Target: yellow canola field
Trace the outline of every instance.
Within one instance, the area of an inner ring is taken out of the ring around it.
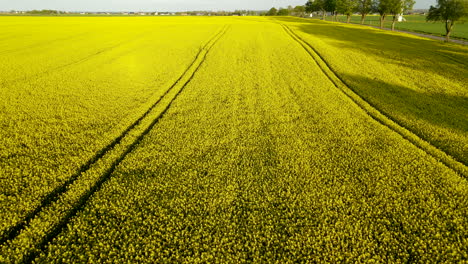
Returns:
[[[193,60],[206,41],[220,29],[221,25],[202,20],[196,27],[190,25],[194,21],[111,18],[106,19],[88,18],[0,17],[6,32],[11,32],[9,37],[0,39],[0,123],[1,129],[0,162],[1,172],[0,183],[2,187],[0,223],[2,232],[20,220],[40,203],[40,198],[53,190],[78,171],[102,149],[120,135],[156,101],[180,76]]]
[[[70,60],[60,56],[53,57],[61,62],[44,62],[22,72],[23,80],[17,80],[14,73],[3,75],[1,91],[14,105],[4,104],[1,114],[5,145],[17,149],[26,137],[36,144],[18,150],[2,149],[2,186],[9,186],[1,197],[4,208],[1,221],[4,234],[0,241],[0,262],[75,263],[244,263],[302,263],[375,262],[379,263],[428,262],[458,263],[468,258],[468,187],[462,155],[442,149],[457,159],[455,169],[376,118],[340,88],[322,68],[325,61],[349,89],[387,116],[422,140],[439,147],[431,137],[419,132],[418,122],[428,129],[450,129],[428,119],[419,118],[415,123],[405,123],[399,119],[404,111],[412,112],[416,99],[403,97],[392,80],[381,86],[366,86],[371,72],[388,66],[385,76],[392,78],[410,68],[404,59],[401,65],[384,56],[400,56],[396,47],[380,48],[385,55],[368,54],[348,46],[352,27],[335,28],[323,22],[310,23],[284,18],[207,18],[26,18],[50,21],[64,19],[60,25],[89,21],[88,34],[94,34],[96,50],[79,40],[76,44],[83,56],[71,54]],[[459,115],[448,116],[458,127],[457,137],[448,134],[455,144],[466,144],[462,117],[468,114],[461,103],[466,97],[459,76],[448,89],[438,88],[441,95],[459,94],[461,101],[425,101],[429,106],[457,110]],[[435,63],[431,47],[444,48],[440,43],[414,38],[417,44],[428,44],[420,52],[428,63]],[[382,39],[418,50],[411,37],[389,34]],[[448,46],[452,60],[463,61],[464,47]],[[297,34],[316,50],[323,61],[315,57],[292,34]],[[71,175],[93,155],[97,159],[70,181]],[[448,67],[444,76],[464,75],[465,68]],[[129,42],[112,47],[123,40],[116,25],[125,28]],[[388,97],[398,103],[400,112],[388,107]],[[417,88],[422,91],[438,87],[420,82]],[[367,34],[378,40],[373,31],[355,31],[365,39]],[[68,181],[67,187],[50,196],[50,191]],[[109,146],[102,155],[95,153],[114,140],[118,143]],[[376,57],[380,58],[368,69],[363,63]],[[58,109],[67,109],[61,119],[54,119]],[[98,28],[106,28],[109,34],[96,34]],[[439,76],[428,71],[427,82]],[[384,75],[375,75],[374,82],[380,82]],[[86,31],[83,23],[74,30]],[[44,48],[37,56],[53,51]],[[25,98],[25,105],[20,104],[19,94]],[[23,219],[29,219],[26,224],[16,224]],[[50,203],[37,198],[50,197]],[[396,93],[384,93],[386,87]],[[353,78],[346,70],[359,75]],[[28,170],[37,174],[22,174]]]

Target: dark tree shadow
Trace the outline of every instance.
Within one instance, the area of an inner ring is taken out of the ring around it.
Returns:
[[[446,43],[430,39],[418,38],[402,33],[394,33],[387,31],[364,27],[357,25],[349,28],[347,24],[326,22],[317,20],[287,17],[270,18],[275,21],[294,23],[297,28],[304,33],[322,37],[337,41],[332,45],[336,45],[340,48],[354,49],[382,56],[386,59],[393,59],[400,63],[403,58],[404,61],[413,60],[420,62],[419,64],[411,64],[410,67],[434,72],[440,74],[442,69],[445,72],[452,73],[453,77],[467,81],[466,72],[468,68],[468,48],[458,44]],[[389,58],[387,54],[399,54],[399,57]],[[431,56],[427,57],[429,51]],[[459,74],[462,72],[466,74]]]

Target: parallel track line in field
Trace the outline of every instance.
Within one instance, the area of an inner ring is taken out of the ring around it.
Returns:
[[[364,111],[373,119],[397,133],[405,139],[437,160],[449,168],[468,179],[468,170],[467,166],[448,154],[417,135],[399,123],[391,117],[383,113],[376,107],[361,97],[348,85],[339,76],[314,47],[298,35],[286,25],[280,23],[286,33],[306,51],[312,58],[322,71],[332,83],[350,99]]]
[[[117,166],[125,157],[129,153],[134,149],[143,138],[154,126],[169,108],[172,103],[185,87],[192,79],[205,60],[207,53],[222,36],[227,31],[227,27],[225,27],[215,34],[201,49],[191,64],[184,72],[174,83],[144,114],[128,127],[125,131],[97,153],[89,160],[74,174],[66,181],[42,199],[41,203],[29,214],[21,221],[4,233],[0,240],[0,246],[4,245],[18,237],[23,230],[27,229],[31,222],[48,207],[54,203],[59,202],[60,198],[80,179],[82,175],[88,172],[92,167],[106,156],[111,156],[115,148],[125,140],[129,140],[135,131],[144,121],[149,122],[148,117],[164,100],[168,100],[168,95],[177,87],[181,87],[174,96],[170,100],[160,114],[156,116],[151,123],[141,134],[133,135],[134,139],[118,157],[106,171],[102,177],[91,188],[89,192],[82,195],[76,207],[60,223],[54,230],[62,229],[69,219],[79,211],[90,197],[94,193],[101,187],[104,182],[108,180],[110,176]],[[52,236],[48,235],[46,239],[41,243],[41,247],[47,244],[52,238],[56,236],[55,231],[51,231]],[[25,258],[30,260],[30,257]]]
[[[41,250],[39,251],[33,251],[26,255],[23,261],[25,263],[32,263],[38,256],[41,251],[45,250],[48,244],[56,237],[60,234],[74,216],[84,208],[87,202],[93,194],[100,190],[104,183],[109,180],[117,167],[126,157],[130,153],[139,145],[146,135],[150,132],[169,109],[172,104],[194,77],[204,62],[209,51],[224,34],[227,28],[225,28],[204,51],[200,63],[194,64],[195,70],[190,75],[187,81],[185,81],[181,87],[170,100],[163,110],[126,150],[111,166],[89,191],[82,196],[78,202],[55,227],[51,232],[47,234],[37,247]]]

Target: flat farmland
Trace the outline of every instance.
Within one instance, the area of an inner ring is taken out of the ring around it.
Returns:
[[[4,29],[0,34],[0,185],[0,263],[233,263],[364,262],[393,263],[462,262],[468,260],[468,79],[468,48],[407,35],[356,26],[293,18],[229,17],[116,17],[112,18],[70,17],[0,17]]]

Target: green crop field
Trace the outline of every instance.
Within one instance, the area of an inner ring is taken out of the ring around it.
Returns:
[[[404,17],[406,21],[396,22],[395,29],[400,30],[410,31],[423,33],[427,33],[432,35],[441,36],[445,36],[445,24],[442,22],[426,22],[426,15],[405,15]],[[459,22],[455,24],[452,34],[452,38],[464,39],[468,39],[468,22]],[[380,26],[380,16],[376,15],[368,15],[365,19],[364,24],[369,25],[376,26]],[[361,22],[361,15],[352,15],[350,22],[360,24]],[[391,28],[392,16],[388,16],[385,21],[384,26],[386,28]],[[338,21],[342,22],[346,22],[346,16],[342,16],[338,16]],[[331,21],[334,19],[330,16],[326,17],[326,21]]]
[[[343,263],[462,263],[468,260],[468,47],[366,27],[287,17],[0,17],[0,187],[0,263]]]

